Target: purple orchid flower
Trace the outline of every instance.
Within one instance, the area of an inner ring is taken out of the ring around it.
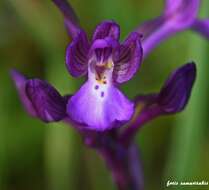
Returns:
[[[190,13],[190,9],[195,10],[193,17],[195,18],[199,1],[195,1],[189,7],[185,4],[179,7],[181,1],[176,1],[175,6],[171,7],[172,1],[167,1],[166,10],[163,16],[153,21],[142,26],[144,37],[141,44],[142,35],[137,32],[131,32],[123,43],[119,43],[120,31],[119,25],[112,21],[105,21],[97,26],[90,42],[85,32],[81,28],[78,23],[76,15],[69,3],[65,0],[53,0],[64,16],[64,22],[68,32],[72,38],[72,42],[68,46],[66,52],[66,68],[73,77],[87,77],[86,81],[77,92],[73,95],[62,96],[57,90],[48,83],[39,79],[28,79],[18,72],[12,69],[11,75],[16,87],[23,105],[28,113],[32,116],[40,119],[45,122],[52,122],[63,121],[69,123],[79,131],[83,138],[86,145],[96,149],[106,162],[112,174],[114,180],[119,190],[135,189],[138,190],[143,190],[143,178],[141,164],[136,146],[134,143],[134,137],[139,129],[146,123],[159,116],[178,113],[184,109],[189,99],[196,76],[196,65],[192,62],[184,65],[173,72],[169,77],[159,92],[146,95],[138,95],[133,101],[128,99],[119,89],[121,84],[129,81],[136,73],[141,65],[143,53],[142,49],[145,48],[145,54],[153,49],[161,40],[155,40],[155,31],[163,23],[165,18],[173,20],[166,25],[175,26],[175,31],[179,31],[183,28],[191,27],[193,22],[192,18],[187,18]],[[152,43],[156,45],[146,45],[146,43]],[[180,15],[179,10],[186,15]],[[187,10],[185,13],[183,9]]]
[[[117,86],[131,79],[139,68],[142,58],[142,50],[140,42],[140,35],[135,32],[131,33],[122,45],[118,42],[119,36],[119,26],[112,21],[106,21],[97,26],[91,43],[88,42],[85,32],[79,31],[77,35],[69,45],[66,52],[66,65],[70,74],[75,77],[84,76],[88,76],[88,78],[84,85],[73,95],[67,100],[61,97],[59,93],[52,87],[48,84],[38,79],[28,80],[25,85],[25,93],[21,92],[28,97],[27,103],[29,100],[32,105],[31,111],[35,109],[38,115],[42,120],[47,122],[52,121],[58,121],[67,116],[84,128],[101,131],[115,127],[130,120],[134,112],[134,103],[129,100],[118,88]],[[13,72],[14,77],[19,83],[18,76],[23,81],[25,80],[20,76]]]
[[[165,0],[165,7],[163,13],[158,17],[150,21],[145,22],[142,26],[138,27],[136,31],[143,34],[142,44],[144,53],[143,55],[144,59],[148,56],[150,52],[162,42],[167,39],[175,35],[176,33],[191,29],[199,33],[208,39],[209,37],[209,23],[208,19],[198,19],[198,13],[201,2],[200,0]]]

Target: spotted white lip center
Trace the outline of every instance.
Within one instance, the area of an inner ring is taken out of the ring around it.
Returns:
[[[113,67],[114,65],[112,59],[109,59],[105,62],[100,62],[95,64],[92,68],[92,70],[90,66],[88,69],[88,83],[92,84],[92,90],[91,88],[92,94],[92,95],[99,99],[101,101],[105,99],[108,94],[108,90],[109,88],[112,84],[112,79]]]

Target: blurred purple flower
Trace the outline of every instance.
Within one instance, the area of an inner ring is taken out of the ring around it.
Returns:
[[[178,30],[182,30],[182,29],[190,27],[193,23],[197,16],[199,10],[200,0],[166,0],[165,7],[165,9],[163,15],[167,23],[167,24],[171,25],[172,28]]]
[[[143,34],[142,45],[144,52],[144,60],[154,48],[162,42],[167,39],[173,36],[178,32],[181,32],[188,29],[192,29],[197,32],[198,32],[207,38],[209,38],[209,24],[208,19],[204,20],[198,19],[198,13],[200,5],[200,0],[165,0],[165,7],[163,13],[158,17],[150,21],[145,22],[143,25],[139,26],[136,31]]]

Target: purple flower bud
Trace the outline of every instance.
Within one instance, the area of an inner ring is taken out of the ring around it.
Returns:
[[[16,71],[13,70],[11,73],[13,81],[14,81],[19,94],[21,100],[25,108],[30,115],[34,117],[37,117],[42,120],[46,122],[58,121],[63,119],[67,116],[66,114],[66,110],[67,98],[63,97],[50,85],[46,82],[38,79],[28,80],[22,75]]]
[[[139,128],[140,128],[146,123],[159,116],[176,113],[182,111],[185,107],[190,97],[192,88],[196,77],[196,67],[194,63],[189,63],[174,71],[169,77],[161,89],[159,93],[155,93],[147,95],[141,95],[136,98],[135,104],[136,108],[135,114],[127,129],[123,133],[121,140],[125,144],[130,143],[134,136],[137,132]]]
[[[172,73],[159,93],[157,101],[159,106],[160,106],[164,113],[174,113],[182,111],[185,107],[187,103],[190,96],[191,92],[196,76],[196,67],[194,63],[189,63],[179,68]]]

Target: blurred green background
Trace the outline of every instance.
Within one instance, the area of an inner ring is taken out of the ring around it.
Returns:
[[[63,94],[75,92],[83,80],[74,79],[69,75],[65,67],[64,61],[65,47],[70,41],[63,26],[63,20],[60,13],[51,1],[37,0],[0,0],[0,190],[108,190],[116,189],[103,163],[94,151],[88,149],[83,145],[79,135],[71,128],[62,123],[46,124],[28,116],[22,107],[13,84],[9,76],[9,69],[15,68],[29,77],[36,77],[50,81]],[[174,187],[166,188],[167,180],[175,181],[179,180],[198,181],[204,180],[209,181],[209,75],[209,42],[191,31],[187,31],[176,36],[162,44],[146,59],[137,75],[123,87],[124,92],[131,98],[140,93],[158,91],[170,72],[177,67],[191,60],[197,61],[198,77],[189,104],[183,113],[172,116],[159,118],[146,125],[137,136],[137,141],[140,147],[144,170],[146,190],[175,189]],[[136,28],[139,24],[160,14],[163,8],[163,0],[148,0],[70,0],[80,19],[80,23],[90,36],[95,26],[104,19],[113,19],[121,25],[122,41],[127,34]],[[201,10],[202,16],[209,16],[209,3],[205,0]],[[209,189],[209,185],[205,187],[188,187],[188,189]],[[186,189],[178,186],[176,189]]]

